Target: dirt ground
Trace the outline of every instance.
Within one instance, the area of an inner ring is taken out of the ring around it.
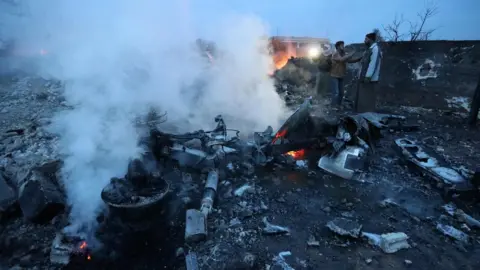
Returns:
[[[222,179],[213,213],[209,218],[209,235],[205,242],[189,245],[183,243],[185,206],[179,206],[173,201],[169,203],[179,215],[165,223],[172,225],[167,229],[158,228],[156,235],[147,236],[142,244],[131,245],[132,253],[111,259],[93,257],[92,261],[82,261],[73,265],[68,269],[185,269],[184,253],[193,252],[197,253],[200,269],[283,269],[274,263],[274,257],[287,250],[292,254],[284,259],[292,269],[478,269],[480,265],[480,234],[474,230],[467,232],[473,239],[471,245],[463,245],[448,238],[435,229],[435,224],[440,221],[460,229],[461,223],[446,214],[440,207],[447,202],[434,184],[401,163],[398,155],[392,148],[394,139],[407,136],[429,146],[446,159],[453,168],[464,167],[473,169],[480,164],[480,139],[478,128],[467,128],[465,114],[457,110],[427,110],[419,108],[397,107],[393,108],[383,107],[381,111],[401,114],[408,117],[409,121],[421,125],[421,130],[414,132],[385,132],[371,157],[366,175],[359,181],[349,181],[328,175],[316,168],[315,161],[310,163],[310,168],[301,167],[291,168],[285,167],[261,168],[251,177],[230,177]],[[20,216],[11,218],[0,225],[0,269],[61,269],[49,263],[50,244],[56,234],[65,224],[66,214],[45,225],[36,225],[23,222]],[[363,231],[375,233],[402,232],[408,235],[411,248],[388,254],[364,240],[339,237],[326,228],[326,223],[338,217],[343,217],[354,220],[363,226]],[[288,227],[291,232],[287,235],[266,235],[262,233],[264,217],[273,224]],[[461,205],[464,210],[476,218],[480,218],[480,204],[465,200]],[[248,183],[252,188],[241,196],[236,196],[231,192]],[[380,202],[389,198],[397,205],[385,205]],[[324,108],[317,113],[334,113],[328,108]],[[307,241],[314,240],[319,242],[314,246],[308,246]],[[9,119],[4,111],[4,118]]]

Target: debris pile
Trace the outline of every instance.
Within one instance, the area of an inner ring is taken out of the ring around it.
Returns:
[[[214,127],[211,131],[200,130],[182,134],[164,132],[159,125],[151,125],[147,136],[139,142],[146,151],[140,158],[131,160],[124,177],[111,179],[99,195],[105,204],[105,211],[98,215],[98,229],[90,236],[72,236],[65,231],[69,209],[62,184],[57,175],[62,163],[55,153],[56,139],[43,130],[44,124],[32,124],[30,128],[8,129],[2,142],[2,167],[0,171],[0,213],[2,240],[0,246],[2,256],[12,256],[8,264],[29,267],[39,258],[47,258],[39,264],[58,269],[65,266],[128,265],[128,260],[142,252],[153,261],[144,262],[146,266],[158,265],[159,257],[188,269],[234,269],[241,266],[247,269],[281,269],[316,268],[321,263],[331,263],[332,269],[341,267],[334,264],[341,249],[354,245],[362,245],[374,254],[355,261],[381,267],[382,256],[395,253],[403,264],[422,263],[413,256],[431,240],[435,243],[428,248],[442,245],[442,241],[454,243],[464,252],[479,242],[477,213],[470,202],[478,198],[479,176],[475,171],[461,169],[445,156],[416,139],[424,131],[419,122],[412,124],[403,115],[371,113],[335,115],[330,118],[315,115],[311,98],[302,99],[310,93],[304,92],[296,100],[304,100],[278,130],[266,126],[265,130],[242,136],[219,115],[214,118]],[[283,85],[310,88],[315,81],[315,72],[297,58],[275,74]],[[443,207],[444,214],[438,218],[438,208],[421,206],[419,197],[425,196],[424,201],[435,201],[435,192],[430,189],[431,183],[443,191],[444,198],[452,202]],[[46,156],[48,160],[34,161],[26,152],[34,152],[36,156]],[[7,237],[11,231],[17,231],[22,237]],[[41,243],[36,237],[42,230],[46,231]],[[398,157],[384,149],[397,150]],[[34,257],[26,258],[31,248]],[[32,244],[24,238],[30,238],[38,243]],[[426,233],[433,240],[421,238]],[[36,147],[29,145],[37,139]],[[295,75],[281,75],[288,71]],[[100,241],[99,249],[94,241]]]

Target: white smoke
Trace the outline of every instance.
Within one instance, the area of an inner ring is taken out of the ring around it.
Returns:
[[[124,176],[128,161],[140,153],[137,143],[139,135],[132,122],[135,116],[142,115],[151,107],[168,112],[168,123],[174,125],[179,132],[213,128],[213,118],[218,114],[223,114],[228,127],[240,129],[244,133],[263,130],[269,125],[277,126],[284,113],[283,103],[274,90],[273,83],[267,76],[273,62],[267,54],[267,28],[259,18],[225,12],[210,6],[208,15],[189,4],[188,0],[181,1],[127,0],[90,0],[76,1],[54,0],[18,0],[26,15],[9,24],[23,30],[14,33],[17,43],[40,47],[50,52],[40,63],[42,75],[65,81],[65,100],[75,108],[57,114],[54,127],[61,137],[61,152],[66,156],[63,175],[71,210],[71,232],[84,232],[91,229],[102,205],[100,193],[111,177]],[[221,54],[210,69],[207,61],[199,54],[195,42],[196,38],[205,38],[215,42]]]

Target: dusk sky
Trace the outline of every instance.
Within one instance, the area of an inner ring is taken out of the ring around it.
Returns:
[[[189,2],[191,8],[197,11],[193,13],[208,17],[209,14],[221,12],[248,13],[254,14],[262,18],[268,25],[272,35],[327,37],[333,40],[342,39],[349,43],[363,41],[364,34],[376,27],[382,29],[384,25],[391,23],[396,15],[403,15],[406,20],[418,21],[417,13],[422,11],[428,2],[423,0],[286,0],[183,0]],[[427,22],[426,29],[437,28],[436,32],[432,35],[432,39],[447,39],[451,40],[480,39],[480,0],[435,0],[439,12]],[[407,32],[410,26],[406,21],[402,32]]]

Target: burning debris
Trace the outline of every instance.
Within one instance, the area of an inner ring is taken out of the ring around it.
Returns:
[[[72,259],[80,258],[86,260],[91,260],[90,250],[86,241],[83,240],[78,237],[69,237],[62,233],[58,233],[54,239],[52,243],[50,255],[50,261],[54,264],[62,265],[66,266],[70,263]]]
[[[230,129],[221,115],[214,117],[214,127],[211,131],[200,130],[182,134],[164,132],[159,125],[148,122],[149,134],[139,142],[145,151],[142,156],[130,161],[125,176],[118,178],[112,178],[99,195],[107,207],[98,217],[99,226],[96,232],[87,237],[72,236],[60,228],[68,224],[58,222],[54,217],[69,209],[65,205],[62,185],[55,179],[59,164],[52,162],[30,169],[20,182],[20,187],[17,191],[6,174],[0,173],[0,213],[14,208],[17,201],[25,219],[36,222],[57,224],[57,234],[50,248],[50,262],[55,265],[94,264],[103,260],[117,261],[137,247],[151,245],[156,242],[174,242],[174,249],[183,251],[175,257],[185,257],[186,269],[204,269],[213,262],[219,263],[218,254],[242,254],[260,239],[270,239],[292,241],[298,232],[288,219],[275,217],[288,215],[288,211],[313,211],[320,207],[325,215],[339,211],[343,217],[328,222],[327,226],[337,237],[347,236],[349,246],[364,239],[387,254],[411,247],[405,233],[377,234],[362,232],[363,226],[354,221],[360,214],[353,209],[362,203],[360,199],[343,203],[339,206],[331,201],[323,202],[319,193],[304,195],[304,187],[285,192],[278,190],[278,197],[265,197],[266,192],[260,176],[267,172],[277,176],[282,169],[308,175],[308,181],[331,189],[334,185],[349,186],[352,182],[339,179],[360,180],[370,173],[369,161],[379,155],[377,151],[383,135],[420,130],[418,125],[407,124],[406,116],[374,113],[347,114],[332,118],[315,116],[312,112],[312,99],[307,97],[277,131],[270,127],[242,138],[237,130]],[[476,185],[475,172],[454,171],[438,154],[408,138],[396,138],[394,147],[409,164],[441,185],[456,192],[472,191]],[[465,243],[473,243],[480,224],[470,209],[449,208],[455,223],[455,227],[441,223],[435,228],[449,237]],[[287,253],[275,256],[273,267],[289,269],[306,263],[298,257],[286,263]],[[309,237],[301,240],[306,246],[317,249],[333,244],[313,232]],[[211,248],[219,238],[235,239],[225,247]],[[401,203],[404,208],[413,207],[401,199],[383,200],[384,205]],[[289,181],[287,176],[273,178],[276,184]],[[298,201],[307,196],[312,199],[303,205]],[[102,245],[98,246],[88,237],[95,237]],[[380,211],[395,211],[393,206]],[[275,235],[290,235],[293,237],[275,237]],[[280,225],[268,221],[279,220]],[[23,136],[20,129],[16,136]]]

